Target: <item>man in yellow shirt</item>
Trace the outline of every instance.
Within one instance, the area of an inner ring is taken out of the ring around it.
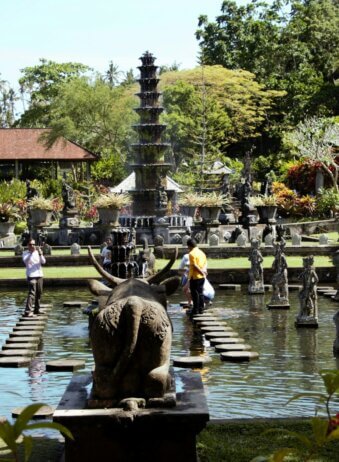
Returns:
[[[188,276],[191,295],[193,303],[193,308],[190,315],[194,315],[203,312],[204,306],[203,288],[207,271],[207,259],[205,253],[197,247],[197,242],[191,238],[187,240],[187,245],[189,252],[189,272]]]

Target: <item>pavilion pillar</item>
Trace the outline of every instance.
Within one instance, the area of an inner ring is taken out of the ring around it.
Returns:
[[[19,177],[19,164],[18,160],[15,160],[15,178],[18,179]]]
[[[86,180],[89,181],[91,176],[91,167],[90,162],[87,162],[86,165]]]

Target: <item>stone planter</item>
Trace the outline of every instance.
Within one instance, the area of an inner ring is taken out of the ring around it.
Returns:
[[[267,206],[263,205],[265,206],[257,206],[257,210],[259,215],[259,223],[262,224],[267,224],[271,223],[271,224],[276,222],[276,218],[275,220],[277,210],[277,206]]]
[[[5,236],[14,232],[15,224],[16,223],[10,222],[0,222],[0,236]]]
[[[194,218],[196,210],[196,206],[182,205],[180,207],[180,211],[181,215],[190,217]]]
[[[40,209],[30,209],[29,212],[31,220],[32,225],[36,227],[47,226],[49,226],[51,221],[52,211],[48,210]]]
[[[100,222],[100,224],[105,225],[110,225],[116,227],[120,226],[119,219],[120,213],[120,209],[116,208],[97,208],[98,213]]]
[[[200,215],[204,223],[219,223],[219,216],[221,211],[221,207],[215,206],[211,207],[207,207],[205,206],[200,208]]]

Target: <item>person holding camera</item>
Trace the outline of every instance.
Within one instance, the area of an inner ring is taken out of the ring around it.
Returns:
[[[22,260],[26,267],[26,276],[28,281],[29,289],[26,304],[24,316],[29,317],[33,317],[34,315],[43,314],[40,310],[40,301],[43,290],[43,276],[42,265],[46,263],[46,260],[39,246],[37,247],[34,239],[29,239],[28,244],[28,249],[23,254]]]

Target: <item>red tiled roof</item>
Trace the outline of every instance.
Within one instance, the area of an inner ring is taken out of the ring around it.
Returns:
[[[47,132],[51,129],[34,129],[18,128],[12,129],[10,128],[0,129],[0,160],[38,160],[81,161],[92,161],[97,160],[97,157],[89,151],[72,142],[65,139],[58,141],[48,150],[39,139],[42,134]]]

